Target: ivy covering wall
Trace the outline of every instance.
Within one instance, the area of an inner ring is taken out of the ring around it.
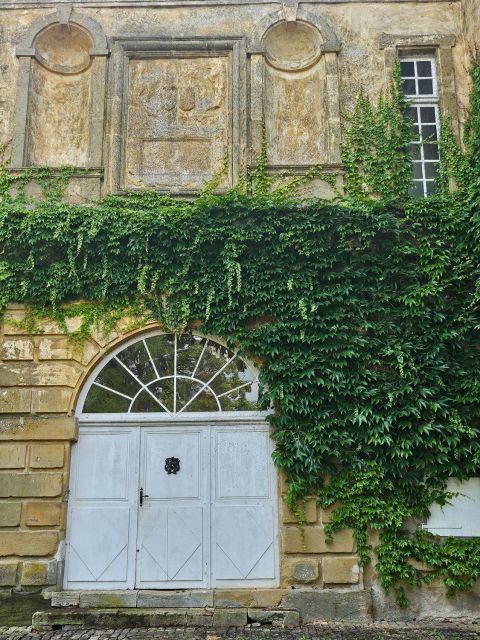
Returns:
[[[375,107],[362,95],[346,126],[343,152],[347,193],[332,201],[299,198],[292,195],[297,183],[276,187],[266,173],[266,149],[251,174],[227,194],[215,194],[215,180],[193,201],[178,200],[149,191],[106,196],[102,201],[78,206],[62,202],[62,191],[71,169],[52,179],[48,170],[31,169],[16,177],[3,168],[0,178],[0,308],[11,302],[28,304],[27,323],[33,331],[38,316],[54,317],[61,322],[67,315],[83,315],[83,326],[71,339],[85,338],[94,322],[110,327],[121,317],[154,318],[173,330],[186,331],[192,321],[200,321],[203,333],[226,336],[232,345],[262,363],[263,407],[274,405],[275,462],[289,477],[289,501],[302,519],[302,498],[313,493],[324,506],[339,504],[327,529],[331,535],[345,526],[354,529],[362,564],[370,561],[369,531],[379,530],[377,571],[384,588],[396,588],[399,604],[406,604],[404,587],[442,577],[452,593],[472,586],[480,573],[480,539],[439,539],[424,531],[403,528],[410,518],[426,518],[431,502],[447,500],[446,479],[480,475],[480,69],[477,64],[472,71],[473,91],[462,151],[445,122],[441,144],[442,170],[439,193],[424,200],[408,198],[411,169],[407,146],[410,130],[397,81]],[[25,186],[33,177],[44,186],[44,199],[32,201],[25,196]],[[427,563],[430,571],[420,571],[411,560]]]

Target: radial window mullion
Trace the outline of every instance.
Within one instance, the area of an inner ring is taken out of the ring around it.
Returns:
[[[205,343],[201,352],[191,376],[193,379],[195,376],[195,374],[201,361],[206,349],[209,342],[208,338],[205,342]]]
[[[132,397],[115,390],[107,386],[95,381],[93,384],[94,385],[98,387],[106,390],[117,395],[125,398],[130,400],[134,399]]]
[[[157,378],[157,380],[160,376],[154,361],[152,357],[149,349],[145,339],[144,338],[143,342],[145,349],[148,355],[154,371]]]

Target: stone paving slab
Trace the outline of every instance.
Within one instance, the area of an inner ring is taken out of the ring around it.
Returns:
[[[295,629],[276,628],[255,623],[241,629],[231,629],[221,632],[216,629],[186,627],[118,629],[98,629],[80,628],[35,632],[29,627],[0,627],[0,640],[311,640],[463,640],[480,640],[480,624],[458,624],[460,623],[411,625],[401,624],[371,624],[367,625],[339,624],[329,624],[323,623],[305,626]]]

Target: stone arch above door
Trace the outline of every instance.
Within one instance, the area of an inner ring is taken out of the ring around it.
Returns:
[[[140,336],[121,344],[98,364],[83,386],[77,405],[77,415],[97,417],[101,414],[133,416],[140,414],[159,414],[161,418],[190,417],[194,414],[217,413],[258,414],[258,377],[253,367],[248,364],[237,354],[218,341],[192,333],[177,334],[154,331]]]

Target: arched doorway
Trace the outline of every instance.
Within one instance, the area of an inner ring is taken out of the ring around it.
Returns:
[[[257,409],[258,385],[255,369],[219,342],[194,334],[177,335],[153,332],[121,345],[95,368],[83,389],[78,402],[79,439],[72,452],[65,575],[65,587],[86,589],[255,587],[278,586],[278,573],[276,476],[270,456],[273,448],[264,412]]]

